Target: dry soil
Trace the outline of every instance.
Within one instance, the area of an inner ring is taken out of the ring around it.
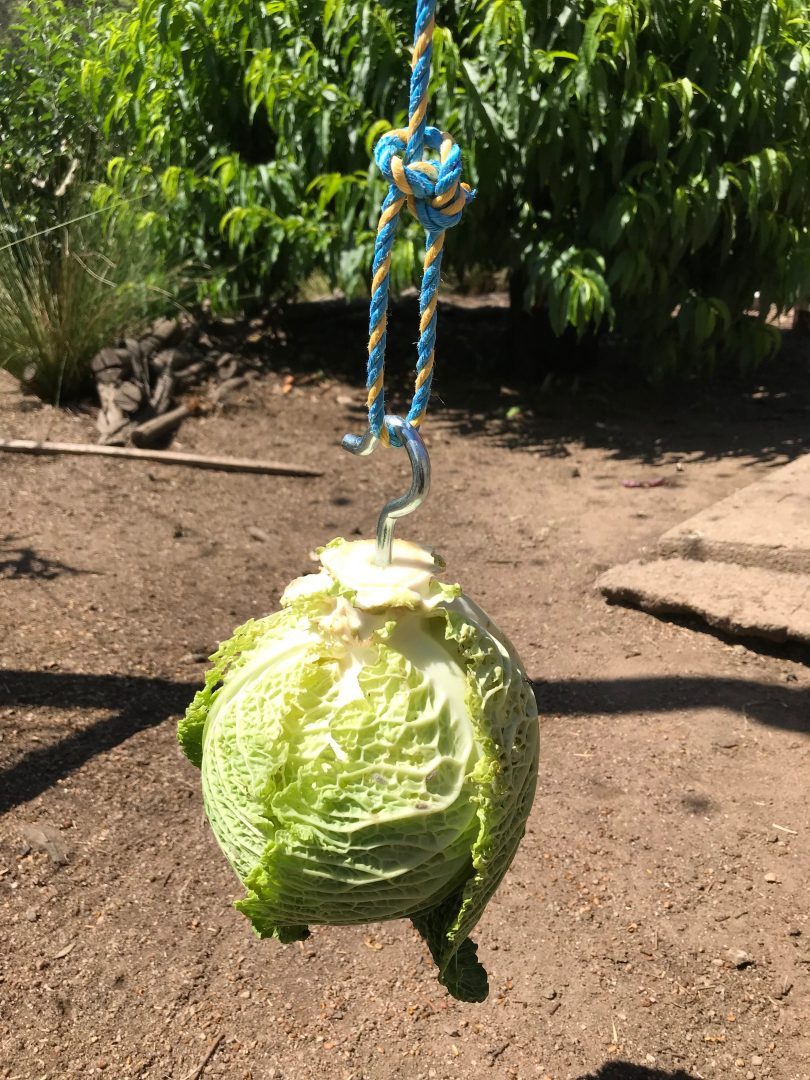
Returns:
[[[2,457],[0,479],[0,1078],[22,1080],[95,1077],[203,1080],[544,1080],[807,1080],[810,1075],[810,734],[807,653],[771,652],[606,604],[593,586],[601,570],[649,550],[662,531],[800,453],[807,443],[809,364],[800,342],[762,386],[750,381],[673,398],[600,383],[575,395],[513,384],[505,374],[442,375],[439,401],[425,429],[434,469],[433,495],[398,534],[432,543],[447,559],[448,575],[488,608],[520,648],[540,703],[542,755],[538,796],[519,857],[474,934],[493,989],[485,1005],[458,1005],[437,985],[426,949],[408,923],[316,930],[308,941],[288,947],[256,940],[231,903],[239,889],[203,819],[198,774],[175,747],[175,721],[203,677],[203,659],[236,623],[273,609],[286,582],[312,569],[311,550],[334,536],[370,535],[381,503],[407,487],[405,455],[382,449],[360,461],[339,450],[340,435],[363,428],[360,387],[329,366],[329,317],[321,312],[274,363],[224,408],[186,422],[174,444],[185,450],[292,459],[323,468],[321,479],[242,476],[95,459]],[[93,441],[92,414],[42,406],[0,382],[0,431],[7,436]],[[661,486],[627,488],[621,481],[661,479]]]

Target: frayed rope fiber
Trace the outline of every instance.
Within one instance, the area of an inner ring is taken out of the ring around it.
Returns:
[[[463,210],[476,194],[462,180],[462,154],[452,136],[426,124],[435,21],[436,0],[418,0],[412,59],[408,128],[392,130],[381,137],[374,150],[375,163],[390,186],[382,206],[375,246],[371,292],[367,378],[369,427],[373,434],[387,444],[401,445],[398,434],[388,430],[385,420],[384,379],[391,255],[402,208],[406,205],[427,231],[426,248],[420,297],[420,324],[415,389],[407,420],[414,428],[422,424],[429,401],[434,367],[437,320],[437,306],[445,232],[460,221]],[[438,162],[424,160],[426,149],[438,155]]]

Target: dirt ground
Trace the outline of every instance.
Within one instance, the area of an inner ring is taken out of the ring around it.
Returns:
[[[236,623],[273,609],[288,579],[312,569],[311,549],[336,535],[370,535],[382,503],[407,488],[405,455],[380,449],[368,460],[353,459],[338,448],[342,434],[363,429],[360,387],[330,361],[331,323],[311,310],[272,358],[278,370],[252,382],[225,408],[186,422],[174,444],[182,449],[298,461],[324,469],[321,479],[244,476],[93,459],[7,456],[0,463],[0,1073],[7,1080],[103,1077],[160,1080],[479,1080],[810,1079],[810,733],[807,653],[766,650],[606,604],[592,585],[602,569],[650,550],[659,533],[810,446],[810,349],[793,342],[785,359],[754,381],[673,394],[585,379],[576,394],[463,367],[463,335],[480,335],[460,311],[445,321],[453,359],[439,373],[439,400],[425,428],[435,476],[431,499],[397,534],[432,543],[447,558],[448,573],[489,609],[519,647],[538,692],[542,744],[540,783],[529,829],[516,862],[474,934],[493,989],[485,1005],[458,1005],[437,985],[426,949],[408,923],[316,930],[307,942],[286,947],[253,939],[247,921],[230,906],[239,889],[202,818],[198,775],[175,747],[175,721],[203,677],[203,659]],[[0,434],[92,442],[91,412],[43,407],[0,381]],[[662,487],[630,489],[622,481],[663,477]],[[296,379],[287,394],[283,366],[295,361]]]

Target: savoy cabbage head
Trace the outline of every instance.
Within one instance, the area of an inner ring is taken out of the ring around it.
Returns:
[[[487,976],[468,937],[515,855],[534,796],[537,768],[537,713],[533,693],[511,644],[477,605],[435,577],[439,564],[427,549],[397,540],[391,566],[382,569],[373,564],[374,542],[336,540],[320,552],[322,571],[293,581],[284,594],[280,612],[241,626],[213,657],[213,666],[178,729],[186,755],[201,768],[205,808],[217,840],[247,891],[235,906],[249,918],[258,935],[286,942],[306,937],[309,924],[355,924],[408,916],[427,941],[443,984],[458,999],[480,1002],[488,994]]]

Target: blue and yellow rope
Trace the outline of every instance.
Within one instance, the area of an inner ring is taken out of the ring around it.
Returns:
[[[409,105],[408,129],[396,129],[382,136],[374,150],[375,161],[390,186],[382,207],[375,245],[370,307],[367,388],[370,431],[385,443],[399,443],[398,437],[387,429],[385,422],[384,380],[391,256],[401,211],[406,205],[426,229],[427,237],[420,300],[420,328],[414,397],[406,420],[414,426],[422,424],[429,401],[435,360],[438,291],[446,230],[457,224],[466,205],[475,194],[461,179],[462,167],[461,153],[452,136],[426,124],[435,19],[436,0],[417,0]],[[438,164],[424,160],[425,148],[438,154]]]

